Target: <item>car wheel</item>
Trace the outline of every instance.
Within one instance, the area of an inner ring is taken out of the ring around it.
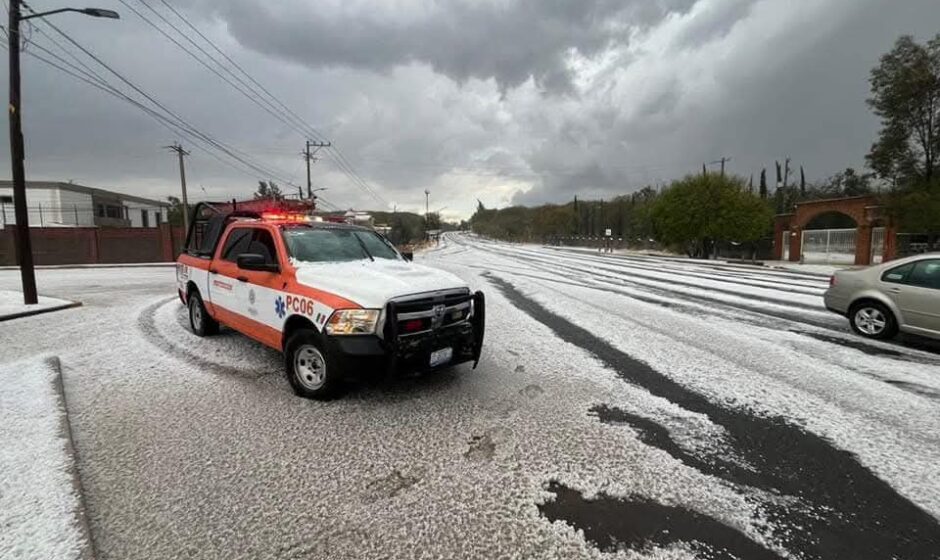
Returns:
[[[308,329],[300,329],[291,336],[286,345],[284,354],[287,376],[294,391],[297,395],[307,398],[325,400],[335,396],[339,385],[336,372],[330,365],[330,361],[327,353],[321,345],[315,332]]]
[[[853,331],[867,338],[882,340],[893,338],[897,334],[898,328],[896,320],[892,312],[883,304],[875,302],[863,302],[853,306],[849,315],[850,323]]]
[[[215,334],[219,331],[219,324],[208,314],[198,291],[194,290],[189,297],[188,305],[190,326],[194,334],[201,337],[207,336]]]

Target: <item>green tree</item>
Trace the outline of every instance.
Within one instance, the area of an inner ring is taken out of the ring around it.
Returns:
[[[913,233],[931,233],[940,232],[940,188],[929,189],[925,188],[912,188],[898,191],[888,198],[887,206],[889,213],[900,226],[904,232]]]
[[[273,181],[259,181],[258,189],[254,194],[254,199],[262,199],[266,198],[279,199],[283,198],[283,194],[278,185]]]
[[[532,210],[532,222],[531,229],[534,236],[543,240],[547,240],[551,238],[566,235],[572,228],[575,221],[572,209],[566,205],[565,206],[551,205],[543,205]]]
[[[170,225],[177,226],[182,226],[184,222],[183,219],[183,209],[181,200],[177,197],[168,195],[167,200],[170,204],[168,211],[168,216],[167,220]]]
[[[749,193],[743,179],[736,177],[723,177],[714,174],[702,176],[690,176],[675,182],[659,196],[653,208],[653,220],[658,239],[663,243],[681,247],[691,256],[710,256],[717,241],[751,242],[757,240],[767,233],[773,218],[771,209],[759,197]]]
[[[880,176],[897,184],[923,183],[929,185],[936,176],[940,151],[940,34],[922,46],[909,36],[903,36],[898,39],[892,50],[881,57],[879,65],[872,70],[870,80],[871,96],[867,101],[881,121],[881,130],[867,157],[869,164]]]
[[[828,198],[833,197],[845,197],[866,195],[874,192],[871,174],[860,174],[850,167],[828,178],[818,189],[818,193],[824,197]]]

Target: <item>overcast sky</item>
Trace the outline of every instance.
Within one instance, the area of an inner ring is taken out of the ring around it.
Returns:
[[[574,197],[614,196],[700,170],[702,162],[730,155],[729,171],[747,176],[788,157],[814,181],[848,166],[861,167],[878,125],[866,106],[869,70],[900,34],[913,34],[919,41],[940,32],[940,10],[933,0],[279,0],[166,0],[267,89],[332,142],[378,195],[374,197],[350,180],[328,157],[313,165],[313,183],[329,188],[322,195],[337,206],[376,209],[385,205],[424,211],[424,189],[431,190],[431,210],[446,206],[445,218],[467,217],[480,199],[487,207],[567,201]],[[192,198],[249,197],[260,176],[228,167],[134,108],[26,55],[23,65],[28,178],[62,180],[156,198],[179,194],[178,170],[174,157],[161,147],[179,140],[193,152],[186,162]],[[192,125],[243,152],[297,184],[304,184],[303,135],[265,112],[156,31],[118,0],[87,0],[91,4],[120,11],[119,22],[70,14],[54,16],[54,23]],[[148,6],[183,28],[161,0],[124,0],[162,26]],[[43,55],[54,32],[37,23],[27,51]],[[30,3],[37,11],[63,6],[62,1],[36,0]],[[10,169],[7,149],[0,164]]]

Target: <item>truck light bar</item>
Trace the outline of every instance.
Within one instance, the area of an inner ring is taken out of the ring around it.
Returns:
[[[310,222],[311,218],[309,215],[301,213],[273,212],[262,212],[261,217],[263,221],[275,221],[282,222],[303,223]]]

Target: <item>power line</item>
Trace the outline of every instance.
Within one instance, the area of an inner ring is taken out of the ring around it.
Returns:
[[[34,42],[34,46],[48,54],[60,63],[57,63],[33,52],[27,54],[69,75],[134,106],[143,111],[173,133],[189,138],[195,142],[205,142],[201,138],[167,117],[127,95],[106,81],[100,82],[100,75],[96,78],[72,65],[51,51]],[[251,167],[247,164],[235,159],[239,163],[246,167],[242,169],[232,162],[222,159],[212,151],[202,146],[197,144],[196,148],[212,157],[221,163],[249,176],[257,177],[258,170]],[[269,176],[265,172],[263,176]]]
[[[229,162],[218,157],[212,150],[219,151],[238,164],[249,170],[248,174],[258,173],[262,178],[273,178],[287,185],[297,187],[295,183],[269,167],[253,160],[245,153],[216,139],[192,125],[179,115],[168,108],[94,54],[52,23],[44,20],[41,21],[90,58],[96,62],[153,105],[156,109],[150,107],[119,89],[49,34],[37,28],[39,32],[76,63],[71,63],[58,54],[34,42],[37,47],[59,63],[31,52],[27,53],[69,75],[135,106],[143,111],[173,132],[188,137],[196,143],[195,147],[203,151],[224,164],[244,173],[246,169],[241,169]],[[336,206],[321,197],[321,201],[325,206]],[[205,144],[209,149],[201,147],[200,143]],[[31,11],[31,7],[23,6]]]
[[[246,71],[234,60],[225,53],[218,45],[205,35],[187,19],[182,15],[170,4],[165,0],[159,0],[165,6],[175,15],[188,27],[217,52],[236,69],[247,78],[282,109],[291,116],[302,126],[312,133],[311,135],[321,142],[325,141],[326,137],[322,135],[276,96]]]
[[[271,177],[294,187],[293,182],[272,169],[259,163],[253,161],[244,153],[215,139],[191,125],[177,114],[170,110],[92,53],[53,24],[43,21],[59,34],[142,96],[164,112],[162,114],[134,99],[110,83],[100,74],[91,68],[47,33],[40,31],[60,49],[74,59],[82,68],[76,66],[50,50],[34,43],[39,48],[60,62],[61,65],[37,55],[36,58],[72,76],[122,99],[143,110],[176,133],[182,134],[222,152],[245,167],[265,177]],[[209,151],[197,146],[222,162],[230,165]]]
[[[125,0],[117,0],[122,4],[204,67],[221,79],[234,89],[284,124],[292,128],[297,128],[276,111],[267,106],[252,92],[247,92],[209,64],[198,55],[186,47],[162,28],[131,5]],[[232,73],[189,37],[143,0],[139,1],[184,39],[206,56],[210,60],[243,84],[245,82]]]
[[[44,24],[49,26],[64,38],[131,88],[165,113],[169,115],[180,125],[191,133],[237,160],[259,172],[264,176],[278,176],[271,169],[259,164],[248,161],[247,154],[241,153],[236,149],[221,142],[194,127],[184,119],[161,103],[91,52],[49,21],[41,20]],[[281,182],[292,183],[280,178]],[[100,75],[95,74],[101,79]],[[26,7],[31,11],[33,9]]]
[[[313,137],[320,142],[327,142],[326,137],[307,122],[249,74],[210,39],[202,33],[175,9],[164,0],[160,0],[165,6],[234,67],[248,78],[259,90],[252,88],[221,62],[213,57],[174,24],[170,22],[144,0],[140,0],[143,5],[156,14],[165,23],[217,65],[234,77],[252,93],[248,93],[212,69],[214,73],[235,89],[250,99],[282,122],[305,136]],[[371,187],[366,180],[362,178],[342,152],[334,144],[331,148],[330,160],[355,184],[378,201],[387,206],[388,202]],[[164,35],[175,44],[208,68],[210,67],[194,53],[174,39],[138,11],[128,6],[131,10]],[[263,99],[267,105],[262,104],[257,98]],[[126,5],[126,0],[119,0]]]

